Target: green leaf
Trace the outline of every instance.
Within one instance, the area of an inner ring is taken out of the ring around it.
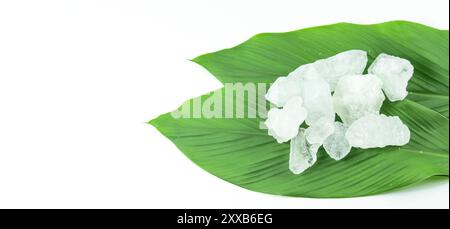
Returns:
[[[289,143],[279,144],[260,127],[261,118],[209,118],[196,116],[192,110],[188,113],[194,118],[174,118],[169,112],[149,122],[171,141],[192,161],[213,175],[244,188],[260,192],[291,196],[314,197],[347,197],[371,195],[395,189],[420,182],[433,176],[448,176],[449,133],[448,106],[448,32],[409,22],[398,21],[374,25],[358,25],[343,23],[306,29],[285,33],[270,33],[257,35],[237,47],[197,57],[193,60],[206,68],[223,83],[232,82],[271,83],[279,76],[285,75],[300,65],[324,58],[349,49],[360,49],[368,51],[370,63],[381,52],[399,56],[410,60],[416,69],[407,89],[411,92],[404,101],[392,103],[386,100],[381,112],[388,115],[398,115],[411,131],[411,140],[407,145],[400,147],[389,147],[364,150],[354,148],[348,156],[340,161],[334,161],[320,148],[317,163],[300,175],[294,175],[288,170],[289,150]],[[206,101],[213,94],[209,94],[187,101],[182,107],[191,107],[200,101]],[[224,94],[225,89],[221,89],[216,92]],[[245,99],[246,105],[251,102]]]
[[[407,98],[423,105],[442,114],[443,115],[448,118],[449,116],[449,99],[448,95],[430,94],[425,94],[413,92],[410,92],[407,97]]]
[[[448,31],[439,30],[415,23],[402,21],[396,21],[373,25],[361,25],[342,23],[305,29],[284,33],[266,33],[257,35],[236,47],[197,57],[193,61],[203,66],[223,83],[231,82],[259,82],[272,83],[277,77],[286,75],[300,65],[312,62],[318,59],[325,58],[350,49],[360,49],[368,52],[369,64],[382,52],[408,59],[414,66],[415,73],[408,86],[408,91],[412,92],[410,98],[415,101],[435,110],[448,117],[449,59],[449,48]]]

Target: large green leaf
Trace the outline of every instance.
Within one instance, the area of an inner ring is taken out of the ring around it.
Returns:
[[[392,22],[382,24],[369,26],[346,24],[331,25],[278,34],[259,34],[237,47],[198,57],[194,61],[204,66],[222,82],[259,82],[272,83],[277,76],[285,75],[300,65],[350,49],[361,49],[369,51],[370,61],[380,52],[397,55],[412,60],[416,70],[409,86],[411,93],[406,100],[394,103],[386,101],[381,112],[390,115],[398,115],[411,131],[411,140],[407,145],[400,147],[389,147],[366,150],[355,149],[342,161],[333,161],[321,148],[317,164],[300,175],[293,175],[288,168],[289,144],[279,144],[264,130],[259,128],[261,118],[173,118],[169,112],[149,122],[171,141],[191,160],[204,169],[220,178],[250,190],[281,195],[315,197],[345,197],[369,195],[383,192],[419,182],[436,175],[448,176],[449,129],[448,110],[448,32],[408,22]],[[185,103],[190,106],[200,100],[205,101],[212,94],[208,94]],[[217,92],[224,93],[224,88]]]

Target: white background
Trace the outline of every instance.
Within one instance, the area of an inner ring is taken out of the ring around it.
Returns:
[[[173,110],[185,100],[221,87],[220,83],[206,71],[188,60],[200,54],[234,46],[259,32],[279,32],[338,22],[375,23],[398,19],[415,21],[442,29],[448,29],[448,0],[435,0],[417,1],[407,0],[273,1],[249,0],[205,1],[119,1],[115,0],[95,1],[0,1],[0,208],[421,208],[449,208],[449,182],[445,179],[386,194],[361,198],[339,199],[314,199],[281,197],[252,192],[225,182],[207,173],[192,163],[168,140],[146,122],[160,114]]]

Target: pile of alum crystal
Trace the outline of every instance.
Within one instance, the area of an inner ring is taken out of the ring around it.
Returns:
[[[410,139],[410,131],[397,116],[386,116],[380,113],[380,109],[386,96],[391,101],[403,100],[407,94],[407,84],[413,74],[413,67],[409,61],[401,58],[385,54],[380,54],[368,69],[368,74],[362,75],[367,64],[367,52],[360,50],[349,50],[325,59],[321,59],[309,64],[302,65],[286,76],[280,77],[271,85],[265,98],[279,108],[270,109],[265,123],[268,129],[268,134],[274,137],[278,143],[290,142],[290,150],[289,169],[295,174],[300,174],[316,162],[318,149],[322,146],[330,157],[336,160],[342,159],[350,152],[352,147],[358,147],[363,149],[390,146],[399,146],[407,144]],[[343,122],[335,121],[335,113],[339,116]],[[300,128],[303,122],[307,124],[307,128]]]

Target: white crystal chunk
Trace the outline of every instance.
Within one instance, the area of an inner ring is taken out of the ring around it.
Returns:
[[[283,108],[274,108],[270,109],[268,113],[268,117],[265,123],[268,129],[268,134],[272,136],[276,139],[278,143],[286,142],[293,138],[297,135],[299,130],[299,126],[303,123],[307,115],[307,111],[302,105],[302,98],[298,96],[292,98],[287,102]]]
[[[333,102],[330,89],[328,83],[324,79],[320,78],[311,78],[305,77],[300,79],[300,94],[304,102],[304,106],[308,112],[308,115],[306,119],[306,124],[313,125],[321,119],[325,118],[327,121],[334,122],[335,112],[333,106]]]
[[[351,146],[347,140],[345,136],[347,129],[347,128],[343,123],[339,122],[335,122],[334,125],[334,132],[324,141],[323,146],[328,155],[335,160],[340,160],[347,156],[348,154],[351,150]]]
[[[370,114],[355,121],[348,129],[346,133],[346,137],[351,146],[365,149],[370,148],[390,146],[399,146],[407,144],[410,139],[410,131],[406,125],[402,123],[402,122],[398,116],[390,116]]]
[[[289,99],[293,98],[292,97],[300,95],[299,79],[298,78],[288,77],[280,77],[275,80],[275,81],[271,86],[268,91],[266,95],[265,94],[266,99],[278,107],[283,107]]]
[[[402,100],[408,95],[407,88],[408,81],[409,81],[413,75],[414,69],[413,65],[408,60],[393,56],[382,53],[375,60],[369,68],[368,72],[377,76],[382,80],[383,84],[382,88],[386,95],[390,101],[397,101]]]
[[[317,62],[312,62],[314,63],[305,64],[300,66],[296,69],[290,73],[289,73],[287,77],[290,78],[300,79],[303,78],[307,78],[311,79],[316,78],[322,78],[319,71],[315,64]]]
[[[299,67],[295,70],[289,74],[289,77],[298,77],[309,76],[310,78],[315,77],[319,77],[327,81],[329,84],[331,91],[334,91],[336,85],[341,77],[348,75],[353,75],[362,74],[367,64],[367,52],[360,50],[349,50],[337,54],[328,58],[318,60],[310,64],[303,65]]]
[[[349,125],[358,119],[368,114],[379,114],[380,109],[385,98],[381,89],[382,85],[382,81],[374,75],[350,75],[341,78],[336,87],[333,97],[334,108],[336,112],[345,124]]]
[[[330,91],[334,91],[336,85],[340,78],[346,75],[362,74],[367,64],[367,52],[360,50],[349,50],[328,58],[319,60],[313,63],[303,65],[299,67],[285,77],[279,77],[270,87],[266,95],[266,99],[277,106],[282,107],[290,98],[301,94],[301,88],[299,88],[301,84],[300,80],[305,78],[312,79],[316,79],[320,78],[329,84]]]
[[[329,84],[332,91],[334,91],[336,86],[339,81],[341,77],[348,75],[353,75],[362,74],[367,64],[367,52],[360,50],[349,50],[338,54],[329,58],[317,61],[315,63],[316,68],[320,76],[326,80]]]
[[[334,121],[326,118],[322,118],[317,122],[313,125],[308,127],[305,132],[306,138],[309,143],[322,145],[327,138],[333,133],[335,128]]]
[[[317,160],[317,153],[319,146],[317,145],[308,143],[305,136],[305,130],[301,128],[297,136],[291,140],[290,146],[290,150],[289,167],[290,171],[295,174],[299,174],[303,172],[314,164]]]

